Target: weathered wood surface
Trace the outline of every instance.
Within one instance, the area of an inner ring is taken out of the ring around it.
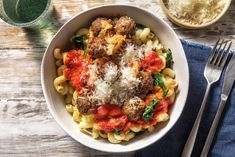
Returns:
[[[150,10],[171,25],[171,26],[181,38],[211,45],[215,43],[216,39],[220,36],[233,40],[233,50],[235,50],[235,1],[232,2],[231,6],[225,16],[215,24],[207,28],[193,31],[177,27],[167,20],[159,6],[157,0],[101,0],[58,0],[54,2],[55,14],[54,27],[50,27],[40,32],[29,31],[13,27],[0,20],[0,156],[6,157],[13,156],[58,156],[132,156],[134,153],[118,154],[111,154],[93,150],[82,145],[74,140],[61,129],[49,113],[42,91],[40,81],[40,66],[44,51],[47,44],[52,36],[61,25],[74,15],[88,8],[104,4],[125,3],[135,5]]]

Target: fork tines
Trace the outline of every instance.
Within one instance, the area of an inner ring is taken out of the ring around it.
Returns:
[[[209,57],[209,63],[215,65],[219,67],[223,67],[226,62],[227,59],[229,55],[229,51],[231,47],[232,43],[232,41],[230,40],[224,40],[224,38],[221,42],[220,38],[216,43],[214,47],[213,48],[212,52]]]

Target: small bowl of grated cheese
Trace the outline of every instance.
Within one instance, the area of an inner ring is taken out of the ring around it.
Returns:
[[[231,3],[231,0],[160,0],[160,4],[164,12],[168,18],[170,20],[174,23],[182,27],[190,29],[197,29],[205,27],[210,25],[214,23],[220,19],[225,13],[228,9]]]

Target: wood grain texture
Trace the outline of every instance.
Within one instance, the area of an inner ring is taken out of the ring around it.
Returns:
[[[11,26],[0,20],[0,156],[6,157],[13,156],[25,157],[52,156],[60,157],[65,156],[99,156],[97,157],[106,156],[133,156],[133,153],[117,154],[111,154],[98,151],[88,148],[75,141],[62,130],[50,114],[48,109],[42,92],[40,80],[40,66],[44,51],[46,47],[53,35],[59,27],[74,15],[91,7],[107,4],[129,4],[138,6],[149,10],[167,22],[176,32],[180,38],[194,41],[210,45],[212,45],[217,39],[220,36],[233,40],[233,50],[235,50],[235,1],[233,1],[228,11],[224,17],[216,23],[211,26],[204,29],[196,30],[188,30],[177,26],[173,24],[165,17],[156,0],[97,0],[54,0],[54,19],[52,19],[52,25],[40,32],[27,30]]]

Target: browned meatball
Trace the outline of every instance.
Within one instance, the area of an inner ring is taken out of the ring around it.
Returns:
[[[105,40],[104,39],[104,38],[99,37],[95,37],[93,38],[88,42],[87,46],[87,50],[86,50],[88,54],[92,55],[95,58],[97,58],[105,56],[107,48],[107,44]]]
[[[102,30],[102,21],[106,21],[108,19],[106,18],[100,17],[98,18],[92,22],[92,23],[90,28],[94,35],[94,36],[98,36],[100,31]]]
[[[136,95],[140,97],[140,98],[144,98],[148,92],[152,90],[153,88],[153,80],[151,74],[152,73],[146,72],[141,72],[140,75],[140,79],[141,81],[138,87]]]
[[[135,31],[135,27],[136,27],[135,21],[131,18],[127,16],[123,16],[119,18],[119,19],[116,23],[116,24],[114,28],[117,33],[123,35],[127,35],[127,37],[129,37],[133,35],[134,35]]]
[[[96,103],[94,102],[89,101],[87,97],[83,96],[78,96],[77,99],[77,107],[80,113],[86,115],[84,114],[89,114],[94,113],[94,112],[96,109]]]
[[[136,96],[136,97],[131,98],[126,100],[124,103],[123,107],[122,108],[123,112],[127,115],[129,120],[133,121],[137,121],[142,115],[145,108],[145,105],[143,100]]]
[[[91,25],[91,30],[94,34],[94,36],[98,36],[100,31],[102,30],[102,21],[106,20],[108,19],[101,17],[99,17],[93,21]]]

